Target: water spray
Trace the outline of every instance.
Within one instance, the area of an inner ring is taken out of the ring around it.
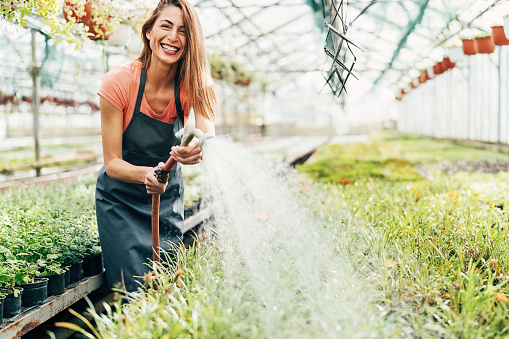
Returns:
[[[153,258],[154,262],[160,262],[160,250],[159,227],[159,218],[160,194],[154,194],[152,200],[152,236]],[[162,168],[157,168],[155,171],[155,176],[160,183],[167,183],[169,175],[176,163],[176,161],[171,155]],[[201,148],[205,140],[214,136],[210,134],[204,134],[200,129],[194,129],[187,134],[181,144],[183,146],[187,146],[195,136],[199,139],[199,146]]]

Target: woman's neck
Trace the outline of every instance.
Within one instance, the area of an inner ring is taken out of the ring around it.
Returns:
[[[149,66],[147,70],[147,81],[155,88],[161,88],[161,89],[173,86],[175,78],[177,72],[178,64],[174,64],[168,65],[169,64],[164,64],[153,59]]]

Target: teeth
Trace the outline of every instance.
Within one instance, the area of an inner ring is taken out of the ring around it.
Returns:
[[[164,45],[161,45],[163,49],[167,51],[174,52],[178,51],[178,49],[176,48]]]

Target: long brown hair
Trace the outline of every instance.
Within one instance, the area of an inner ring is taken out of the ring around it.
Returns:
[[[161,0],[157,7],[143,25],[141,35],[144,43],[144,47],[139,58],[142,64],[142,68],[146,69],[150,66],[152,51],[150,47],[150,42],[146,36],[147,31],[151,30],[160,14],[163,9],[168,6],[176,6],[182,10],[187,42],[181,58],[178,63],[178,68],[176,76],[178,76],[186,93],[191,106],[203,113],[206,118],[213,121],[215,117],[215,106],[217,102],[217,98],[210,74],[210,68],[207,58],[204,39],[200,22],[198,17],[193,7],[185,0]]]

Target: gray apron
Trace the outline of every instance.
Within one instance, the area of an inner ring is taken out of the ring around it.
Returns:
[[[140,286],[141,276],[149,272],[150,268],[147,264],[152,258],[151,217],[152,195],[147,194],[145,185],[128,183],[112,179],[107,175],[103,165],[98,175],[96,190],[96,209],[98,228],[109,288],[121,287],[120,282],[124,282],[127,291],[134,291]],[[132,165],[155,167],[160,162],[166,162],[172,146],[180,144],[183,132],[184,116],[180,100],[179,82],[176,78],[174,92],[177,118],[174,124],[163,122],[139,112],[146,82],[146,71],[142,69],[136,104],[132,119],[123,134],[122,147],[122,158]],[[160,201],[160,236],[161,248],[171,254],[181,241],[184,217],[183,184],[181,166],[178,162],[169,176],[168,186]],[[161,251],[161,259],[165,260],[165,255]]]

